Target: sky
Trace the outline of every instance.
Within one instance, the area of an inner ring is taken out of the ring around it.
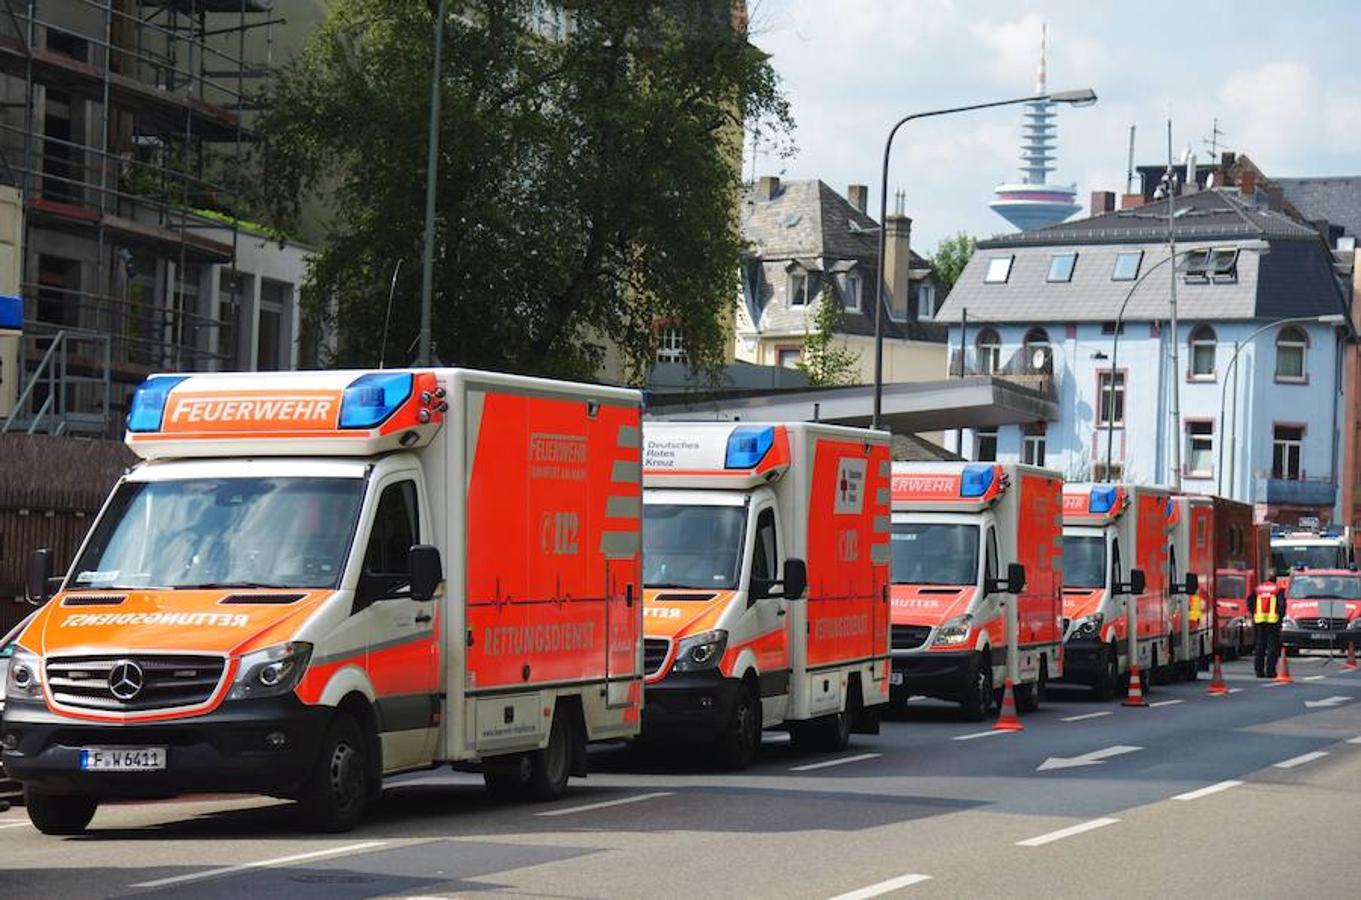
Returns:
[[[1047,26],[1049,89],[1093,88],[1101,99],[1094,107],[1059,109],[1057,167],[1049,182],[1076,183],[1084,210],[1092,190],[1124,191],[1130,125],[1136,126],[1135,165],[1166,163],[1168,117],[1178,161],[1189,144],[1205,162],[1213,123],[1218,116],[1221,148],[1249,155],[1268,176],[1361,175],[1361,80],[1357,77],[1356,35],[1361,34],[1361,3],[1326,0],[1164,2],[956,0],[750,0],[752,42],[770,55],[796,119],[793,155],[781,156],[770,142],[747,148],[746,174],[823,180],[843,194],[850,183],[869,184],[871,209],[876,216],[883,142],[892,123],[907,113],[1024,96],[1034,90],[1042,23]],[[889,180],[890,210],[895,190],[906,191],[906,213],[913,218],[913,248],[929,254],[942,238],[964,231],[981,238],[1011,230],[987,205],[997,183],[1018,180],[1020,106],[910,122],[895,137]]]

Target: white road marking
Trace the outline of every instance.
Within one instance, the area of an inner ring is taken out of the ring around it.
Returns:
[[[1346,743],[1351,744],[1361,744],[1361,736],[1360,736],[1347,740]]]
[[[978,732],[955,736],[951,740],[959,741],[963,741],[976,739],[1005,734],[1014,734],[1015,732],[1004,730],[987,730],[989,731]]]
[[[1350,696],[1343,696],[1339,695],[1324,699],[1312,701],[1306,701],[1304,705],[1308,708],[1333,707],[1346,703],[1352,699]]]
[[[789,771],[803,772],[836,766],[881,757],[881,753],[865,753],[856,755],[791,767]]]
[[[1206,787],[1173,796],[1171,800],[1184,801],[1189,801],[1197,799],[1242,785],[1244,782],[1236,780],[1226,780]]]
[[[1323,674],[1307,676],[1299,680],[1306,681],[1319,681],[1325,679],[1327,676]]]
[[[148,889],[215,878],[226,875],[289,864],[295,862],[339,855],[345,855],[386,846],[388,841],[371,841],[270,859],[256,862],[246,863],[129,885],[133,888]]]
[[[1228,694],[1232,694],[1237,693],[1242,691],[1242,688],[1229,688],[1227,691]]]
[[[30,822],[22,821],[20,822],[16,822],[0,824],[0,829],[5,829],[29,826]]]
[[[1260,687],[1265,688],[1273,688],[1282,686],[1287,683],[1281,682],[1277,682],[1273,681],[1260,685]]]
[[[1183,703],[1184,701],[1180,699],[1171,699],[1155,702],[1149,704],[1150,708],[1169,706]]]
[[[1063,722],[1075,722],[1113,715],[1112,711],[1100,711],[1091,713],[1072,716],[1059,719]]]
[[[930,880],[931,876],[919,874],[907,874],[846,893],[838,895],[830,900],[866,900],[886,894],[896,890]]]
[[[1329,753],[1322,751],[1314,751],[1287,760],[1276,764],[1275,767],[1285,769],[1293,768],[1326,756]]]
[[[1070,758],[1050,757],[1038,766],[1036,771],[1041,771],[1098,765],[1103,763],[1108,758],[1138,751],[1144,748],[1136,746],[1122,745],[1116,745]]]
[[[831,900],[867,900],[871,897],[879,897],[899,888],[909,888],[913,885],[918,885],[925,881],[931,881],[931,875],[898,875],[898,878],[890,878],[886,881],[847,893],[840,893]]]
[[[1043,835],[1016,842],[1016,846],[1036,847],[1117,823],[1119,820],[1115,818],[1098,818],[1083,823],[1054,831]]]
[[[535,815],[541,817],[554,817],[635,803],[674,795],[674,792],[665,791],[647,793],[623,798],[561,809],[550,810],[536,813]]]

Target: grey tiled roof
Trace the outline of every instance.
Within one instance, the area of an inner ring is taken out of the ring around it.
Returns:
[[[1361,177],[1343,177],[1272,178],[1272,183],[1281,188],[1286,199],[1310,220],[1326,219],[1330,224],[1341,226],[1347,234],[1361,237]]]

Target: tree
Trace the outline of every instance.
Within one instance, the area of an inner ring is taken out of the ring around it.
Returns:
[[[848,348],[838,336],[845,314],[843,306],[834,296],[830,288],[824,288],[814,313],[813,322],[816,330],[805,338],[802,359],[797,365],[814,386],[842,385],[851,383],[859,362],[859,353]]]
[[[569,377],[593,376],[611,343],[620,350],[633,381],[646,377],[657,320],[680,326],[691,365],[711,370],[721,364],[741,247],[736,210],[743,124],[786,134],[793,123],[770,62],[734,30],[729,0],[655,4],[624,0],[559,0],[572,27],[554,35],[539,27],[546,5],[532,0],[454,0],[444,31],[432,332],[436,354],[446,363]],[[338,332],[337,364],[372,365],[378,358],[389,282],[402,259],[393,306],[387,358],[407,360],[417,337],[434,0],[335,0],[326,23],[275,80],[257,128],[258,205],[280,227],[295,226],[308,199],[324,192],[334,215],[309,273],[309,296],[333,298],[332,311],[314,304],[307,312]]]
[[[948,291],[952,289],[959,276],[976,249],[976,240],[962,231],[941,241],[931,259],[936,273]]]

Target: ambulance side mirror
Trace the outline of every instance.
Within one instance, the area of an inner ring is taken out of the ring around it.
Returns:
[[[432,545],[413,545],[410,550],[409,558],[410,576],[410,598],[423,602],[432,600],[443,578],[441,557],[438,548]]]
[[[1117,593],[1124,594],[1140,595],[1144,593],[1146,589],[1146,577],[1143,569],[1131,569],[1129,582],[1117,586]]]
[[[796,558],[787,558],[784,563],[783,586],[782,596],[788,600],[801,600],[807,588],[807,572],[805,560]]]
[[[1019,594],[1024,590],[1027,578],[1026,570],[1023,564],[1013,562],[1008,564],[1006,578],[989,580],[985,587],[985,591],[990,594],[1000,592],[1004,592],[1012,594]]]
[[[40,606],[52,596],[51,587],[53,562],[50,549],[39,549],[32,552],[30,560],[26,599],[31,605]]]
[[[1195,573],[1187,573],[1185,580],[1185,593],[1189,595],[1193,595],[1197,593],[1199,589],[1198,575]]]

